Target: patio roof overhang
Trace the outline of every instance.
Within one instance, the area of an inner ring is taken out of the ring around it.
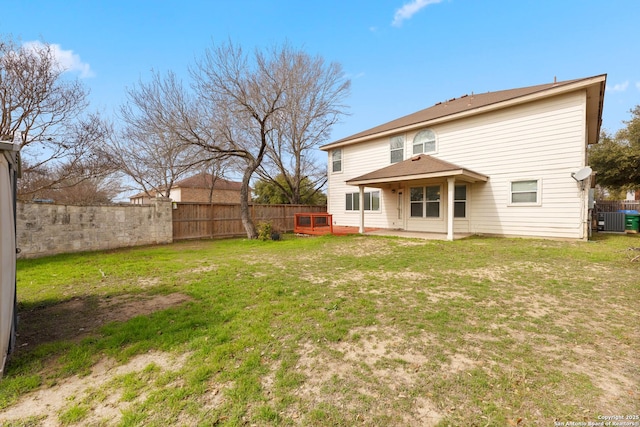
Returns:
[[[437,178],[446,178],[453,177],[460,181],[472,182],[486,182],[490,177],[428,155],[420,154],[409,159],[345,181],[348,185],[361,186],[366,186],[376,188],[380,188],[390,184],[407,181],[412,181]]]

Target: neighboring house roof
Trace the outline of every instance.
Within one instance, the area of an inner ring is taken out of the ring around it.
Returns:
[[[146,192],[142,192],[138,193],[129,197],[130,200],[133,199],[148,197],[152,197],[153,196],[149,196]]]
[[[379,184],[416,179],[435,178],[433,177],[455,176],[460,179],[472,182],[489,180],[487,176],[439,159],[431,156],[422,154],[363,175],[346,181],[349,185],[362,185],[375,186]]]
[[[201,173],[175,182],[172,188],[211,188],[214,178],[213,174]],[[217,177],[213,186],[214,189],[219,190],[227,190],[240,191],[242,184],[238,182],[226,180],[222,178]]]
[[[200,173],[176,182],[172,185],[171,189],[182,188],[201,188],[210,189],[214,178],[213,174],[204,173]],[[240,191],[242,184],[239,182],[231,181],[217,177],[213,187],[214,190],[219,190]],[[130,199],[149,197],[153,197],[157,192],[152,190],[151,193],[154,195],[150,196],[145,192],[139,193],[130,197]]]
[[[485,112],[533,101],[539,99],[579,90],[587,90],[587,121],[589,125],[589,144],[597,143],[600,131],[602,111],[606,79],[606,74],[597,76],[538,85],[528,87],[477,94],[465,95],[461,97],[438,103],[433,106],[339,140],[321,147],[322,150],[327,150],[417,128],[473,115],[481,114]]]

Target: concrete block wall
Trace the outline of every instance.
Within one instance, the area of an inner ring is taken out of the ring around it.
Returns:
[[[19,202],[17,206],[17,245],[21,251],[18,258],[31,258],[62,253],[100,250],[141,245],[171,243],[173,239],[171,202],[167,199],[157,198],[148,205],[133,205],[75,206]]]

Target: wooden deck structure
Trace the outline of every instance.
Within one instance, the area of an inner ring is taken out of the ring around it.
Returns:
[[[294,213],[294,232],[298,234],[318,235],[333,234],[332,215],[327,213]]]
[[[296,234],[315,235],[323,235],[327,234],[340,235],[359,234],[359,227],[351,226],[334,226],[332,223],[332,215],[327,213],[296,213],[294,216],[294,231]],[[376,228],[366,228],[364,232],[369,232],[377,230]]]

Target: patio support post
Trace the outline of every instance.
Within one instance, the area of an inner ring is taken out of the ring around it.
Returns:
[[[359,188],[359,198],[360,204],[359,202],[360,212],[360,221],[359,232],[360,234],[364,234],[365,230],[364,219],[364,186],[360,185]]]
[[[454,210],[455,188],[455,177],[447,177],[447,188],[448,192],[447,203],[447,241],[453,241],[454,239],[453,224],[454,226]]]

